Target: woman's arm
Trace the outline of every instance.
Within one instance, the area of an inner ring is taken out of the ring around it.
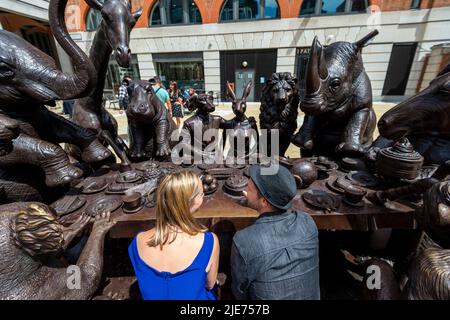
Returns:
[[[214,233],[210,233],[213,235],[214,240],[214,244],[210,260],[206,270],[207,273],[206,288],[210,290],[213,288],[216,283],[217,279],[219,263],[220,249],[219,242],[217,237]]]

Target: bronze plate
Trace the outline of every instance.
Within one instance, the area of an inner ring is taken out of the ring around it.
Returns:
[[[379,185],[380,185],[380,179],[377,177],[373,175],[368,172],[362,171],[351,171],[346,175],[347,179],[348,179],[357,185],[364,187],[375,187]]]
[[[128,171],[126,172],[120,173],[117,175],[116,182],[119,183],[131,183],[136,182],[142,179],[142,175],[140,174],[136,171]]]
[[[302,195],[303,200],[307,203],[317,208],[324,209],[328,211],[332,211],[336,210],[339,206],[341,201],[340,197],[324,191],[318,190],[309,190]]]
[[[92,217],[94,217],[99,214],[108,211],[112,213],[112,212],[116,210],[121,206],[123,202],[120,196],[104,196],[99,198],[98,198],[93,202],[89,204],[87,209],[86,210],[86,214]]]
[[[159,167],[159,163],[152,161],[147,161],[134,165],[135,169],[140,171],[144,171],[148,169],[152,169],[157,168]]]
[[[83,182],[80,186],[83,188],[82,193],[87,194],[92,194],[100,192],[104,190],[108,187],[109,184],[106,179],[92,178],[93,179],[88,179]]]

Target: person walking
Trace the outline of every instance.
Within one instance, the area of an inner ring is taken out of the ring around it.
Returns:
[[[169,87],[169,91],[168,91],[172,107],[172,115],[175,119],[176,124],[178,129],[179,128],[181,123],[181,119],[183,118],[183,112],[182,107],[183,109],[184,98],[182,94],[181,90],[179,90],[176,82],[175,81],[171,81]]]
[[[169,112],[169,116],[172,117],[172,107],[169,94],[165,88],[163,86],[159,77],[155,77],[148,80],[151,85],[156,95],[159,99],[162,103],[163,102]]]
[[[125,76],[124,76],[121,84],[119,88],[119,98],[118,96],[119,104],[119,108],[121,109],[121,113],[127,109],[128,105],[128,100],[129,100],[127,88],[129,84],[129,82],[133,79],[129,76],[127,75]]]

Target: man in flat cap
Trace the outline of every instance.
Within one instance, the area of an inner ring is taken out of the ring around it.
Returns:
[[[264,167],[257,165],[252,165],[249,170],[250,180],[244,194],[247,201],[247,205],[260,213],[254,224],[236,233],[233,239],[231,258],[232,278],[232,291],[235,298],[242,300],[249,299],[253,300],[262,299],[308,299],[315,300],[320,299],[319,274],[319,256],[318,231],[314,221],[309,215],[303,212],[289,211],[296,193],[296,183],[292,174],[284,166],[279,166],[275,174],[265,174]]]

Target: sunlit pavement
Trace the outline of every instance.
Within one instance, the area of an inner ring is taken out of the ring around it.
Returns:
[[[125,112],[112,108],[106,108],[110,113],[114,115],[118,123],[119,129],[119,135],[120,135],[127,140],[127,121],[126,117]],[[231,109],[231,103],[224,103],[220,102],[222,103],[216,104],[216,110],[213,114],[219,115],[223,117],[228,120],[234,117],[233,113]],[[374,109],[376,113],[378,119],[388,110],[392,108],[396,104],[388,103],[374,103]],[[246,115],[255,117],[257,121],[259,128],[259,112],[260,103],[247,103],[247,110]],[[291,144],[287,150],[286,155],[290,157],[299,157],[299,148]],[[303,121],[304,114],[300,112],[297,120],[298,124],[299,129]],[[376,138],[378,135],[378,130],[376,129],[374,137]],[[187,115],[182,119],[185,120],[192,115]],[[60,112],[59,107],[53,111]]]

